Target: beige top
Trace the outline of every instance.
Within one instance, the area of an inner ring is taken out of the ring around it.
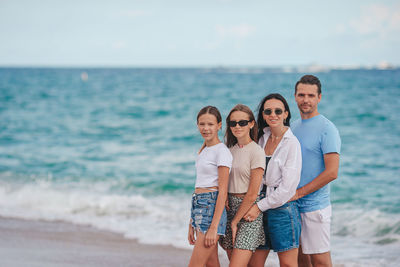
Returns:
[[[233,157],[232,168],[229,176],[229,180],[228,193],[246,193],[250,182],[250,175],[252,169],[260,168],[265,169],[266,162],[265,158],[265,154],[262,148],[256,143],[253,141],[241,148],[237,144],[229,149]]]

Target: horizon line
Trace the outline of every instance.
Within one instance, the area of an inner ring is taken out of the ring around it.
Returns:
[[[0,68],[41,68],[45,69],[49,68],[60,69],[111,69],[278,69],[282,70],[299,69],[309,69],[322,71],[327,70],[340,70],[363,69],[373,69],[388,70],[399,69],[400,65],[385,62],[378,64],[341,64],[337,65],[333,64],[319,64],[315,63],[305,64],[295,64],[291,65],[287,64],[274,65],[242,64],[244,65],[230,64],[190,65],[173,65],[175,64],[167,65],[115,65],[117,64],[103,65],[100,64],[94,65],[89,64],[85,65],[72,65],[64,64],[66,65],[38,64],[0,64]]]

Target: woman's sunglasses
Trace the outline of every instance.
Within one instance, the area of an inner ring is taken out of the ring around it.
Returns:
[[[240,127],[243,127],[249,125],[247,124],[253,120],[241,120],[239,121],[229,121],[228,123],[229,127],[236,127],[236,126],[238,123]]]
[[[274,109],[268,109],[270,108],[263,110],[263,113],[266,115],[271,115],[273,110]],[[281,115],[283,112],[283,110],[279,108],[276,108],[274,111],[275,114],[277,115]]]

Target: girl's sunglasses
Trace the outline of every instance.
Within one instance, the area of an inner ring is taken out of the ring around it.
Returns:
[[[251,120],[241,120],[239,121],[229,121],[228,123],[229,127],[236,127],[236,126],[238,123],[240,127],[242,127],[247,126],[250,121],[251,123]]]
[[[271,115],[273,110],[274,109],[268,109],[270,108],[263,110],[263,113],[266,115]],[[276,108],[274,111],[275,114],[277,115],[281,115],[283,112],[283,110],[279,108]]]

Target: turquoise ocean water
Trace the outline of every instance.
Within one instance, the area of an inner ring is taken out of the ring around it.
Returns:
[[[288,99],[294,119],[300,118],[293,97],[295,82],[304,74],[276,69],[240,68],[190,69],[69,69],[21,68],[0,68],[0,216],[32,219],[59,220],[88,225],[121,233],[130,238],[137,238],[141,243],[169,244],[189,249],[186,238],[190,209],[190,199],[195,180],[194,159],[203,140],[197,131],[195,118],[199,109],[206,105],[216,105],[225,116],[236,103],[243,103],[255,110],[260,99],[267,94],[277,91]],[[330,186],[333,206],[332,243],[333,260],[346,266],[392,266],[400,263],[400,120],[398,112],[400,104],[400,69],[388,70],[332,70],[315,74],[321,79],[323,97],[318,110],[338,126],[342,140],[342,151],[339,178]]]

